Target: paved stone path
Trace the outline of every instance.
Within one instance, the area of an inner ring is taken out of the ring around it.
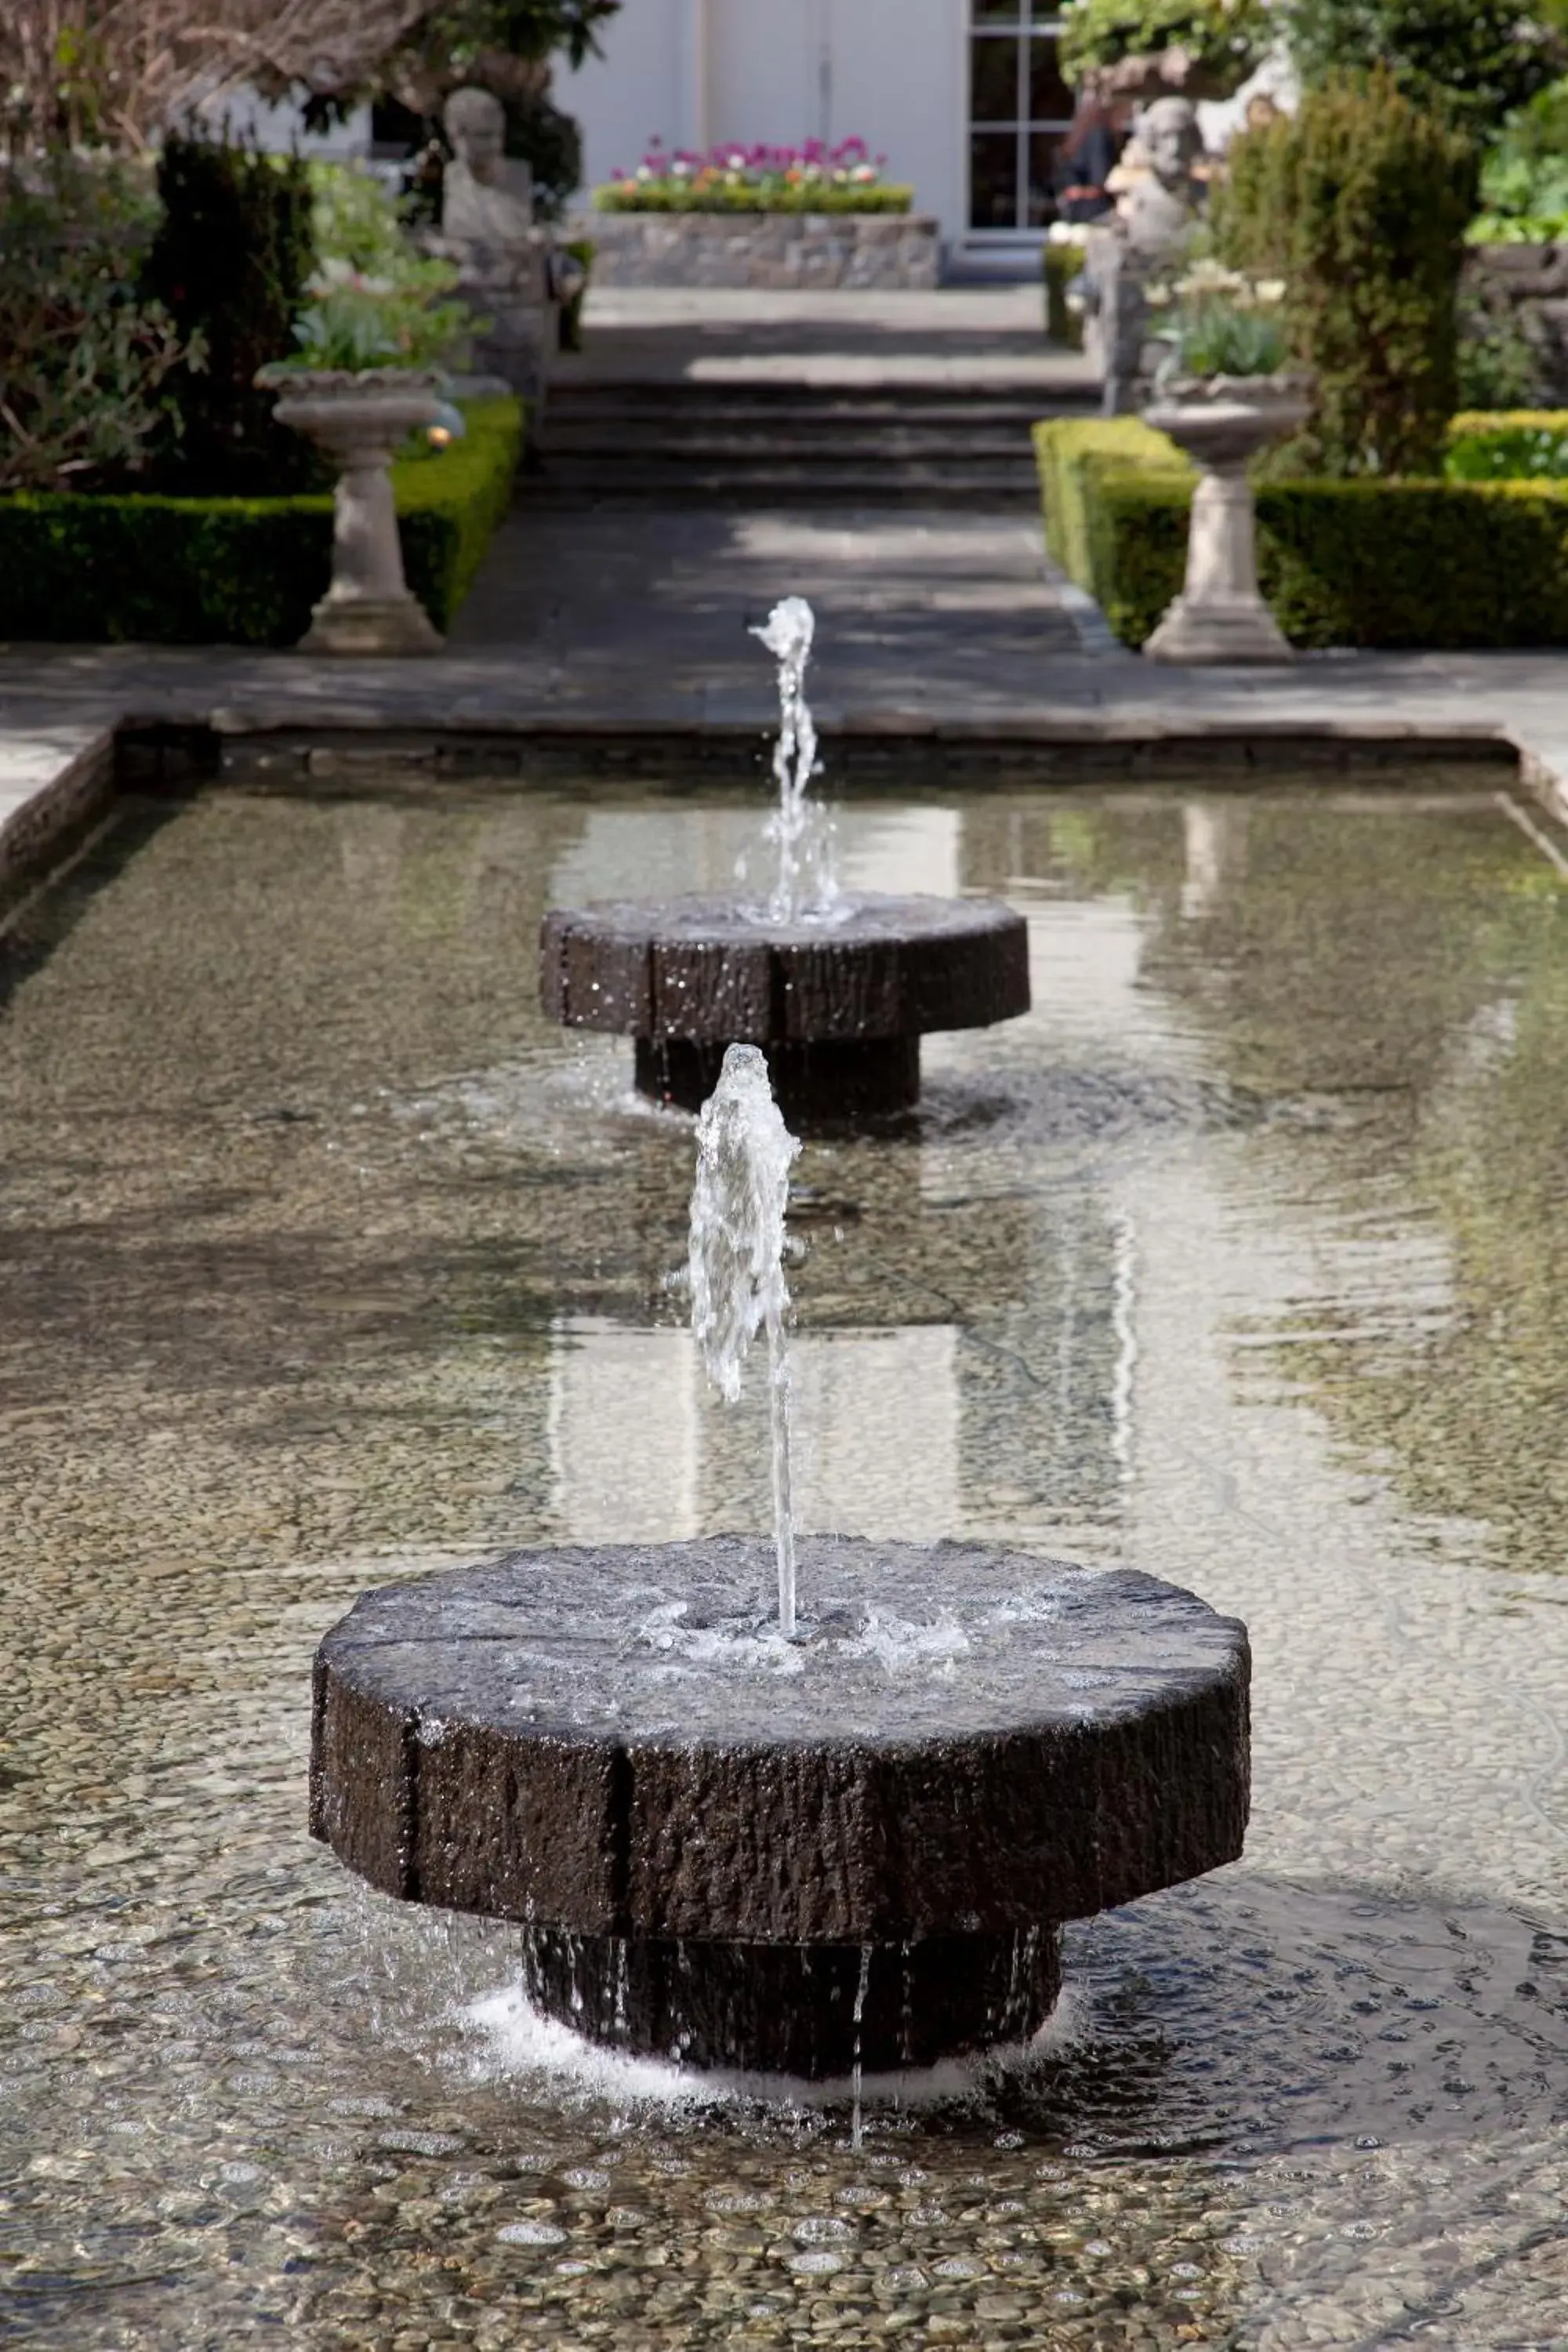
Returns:
[[[557,382],[678,381],[715,384],[772,383],[868,388],[910,383],[953,387],[1034,388],[1043,401],[1085,394],[1096,381],[1089,362],[1044,340],[1042,290],[1037,283],[990,288],[949,288],[931,292],[771,292],[610,289],[591,296],[584,351],[560,361]]]

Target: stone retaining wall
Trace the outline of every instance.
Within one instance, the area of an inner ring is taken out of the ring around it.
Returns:
[[[596,245],[593,280],[598,286],[780,289],[802,288],[931,289],[940,282],[940,243],[936,218],[921,215],[594,213],[582,223],[582,232]]]
[[[1467,257],[1463,284],[1463,301],[1473,317],[1479,311],[1493,328],[1512,328],[1524,337],[1535,355],[1538,373],[1531,404],[1548,407],[1568,406],[1568,244],[1510,244],[1474,247]]]

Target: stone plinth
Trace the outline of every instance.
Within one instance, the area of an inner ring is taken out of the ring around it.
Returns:
[[[395,450],[410,433],[435,422],[439,415],[441,381],[436,374],[390,368],[359,372],[270,368],[262,370],[257,382],[279,393],[274,410],[279,421],[302,433],[319,446],[336,467],[331,583],[315,609],[300,651],[338,655],[427,654],[438,650],[443,640],[406,584],[389,468]]]
[[[541,1550],[367,1594],[321,1645],[315,1669],[310,1827],[384,1893],[522,1923],[525,1978],[537,2001],[598,2040],[704,2062],[833,2075],[853,2063],[904,2064],[1034,2031],[1056,1998],[1058,1925],[1208,1871],[1240,1853],[1248,1802],[1248,1651],[1244,1629],[1184,1591],[1136,1572],[1100,1573],[993,1547],[805,1539],[800,1544],[801,1641],[784,1643],[768,1608],[774,1555],[762,1540],[718,1538],[687,1545]]]
[[[938,223],[932,215],[769,213],[594,213],[584,222],[584,233],[595,242],[594,284],[603,287],[668,287],[749,289],[843,288],[868,289],[934,289],[940,281],[941,251]]]
[[[879,1116],[909,1108],[920,1096],[919,1039],[924,1033],[990,1024],[1025,1012],[1030,1004],[1026,928],[1023,918],[997,901],[866,897],[845,898],[826,917],[781,923],[750,916],[737,900],[694,898],[666,902],[604,902],[546,915],[541,939],[541,994],[545,1013],[563,1024],[630,1034],[637,1040],[636,1081],[652,1097],[695,1110],[710,1092],[729,1043],[762,1046],[784,1117],[808,1125]]]
[[[1304,425],[1310,410],[1310,389],[1296,378],[1220,376],[1180,382],[1144,411],[1147,423],[1176,442],[1198,465],[1201,475],[1193,497],[1184,586],[1142,649],[1149,659],[1176,664],[1284,664],[1293,659],[1291,649],[1263,599],[1258,586],[1254,497],[1246,468],[1254,455]]]

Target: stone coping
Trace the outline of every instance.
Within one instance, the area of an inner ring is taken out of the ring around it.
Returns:
[[[776,705],[761,686],[575,690],[505,657],[446,655],[418,668],[388,661],[337,662],[220,650],[38,647],[0,653],[0,907],[12,906],[61,863],[107,814],[118,781],[188,781],[234,763],[292,784],[368,772],[392,762],[504,771],[522,743],[589,748],[641,738],[671,748],[753,747],[776,721]],[[902,741],[973,756],[1026,754],[1038,761],[1042,785],[1107,772],[1190,772],[1207,756],[1229,776],[1285,759],[1341,764],[1494,755],[1517,761],[1521,792],[1568,824],[1568,662],[1542,654],[1359,656],[1305,661],[1279,673],[1158,670],[1131,657],[1091,653],[1041,662],[1037,699],[949,691],[927,700],[866,698],[816,706],[822,736],[872,750]]]

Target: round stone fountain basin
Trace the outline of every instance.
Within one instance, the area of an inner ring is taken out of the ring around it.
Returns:
[[[536,2000],[595,2039],[692,2061],[821,2075],[916,2063],[1033,2032],[1055,2001],[1058,1925],[1200,1874],[1239,1855],[1247,1811],[1249,1657],[1245,1629],[1181,1590],[1135,1571],[1098,1572],[996,1547],[806,1538],[800,1543],[801,1638],[786,1644],[771,1618],[774,1557],[763,1540],[722,1538],[671,1546],[542,1549],[365,1594],[320,1646],[315,1671],[310,1826],[349,1865],[389,1895],[522,1922],[525,1978]]]
[[[751,916],[736,898],[694,898],[663,902],[601,902],[545,916],[541,940],[541,992],[545,1012],[563,1024],[630,1034],[636,1039],[636,1083],[644,1094],[695,1110],[710,1094],[729,1044],[753,1043],[766,1053],[773,1091],[787,1121],[797,1127],[879,1117],[911,1107],[920,1097],[920,1036],[930,1032],[987,1025],[1027,1011],[1031,1003],[1025,919],[997,900],[860,896],[842,898],[826,916],[777,923]]]

